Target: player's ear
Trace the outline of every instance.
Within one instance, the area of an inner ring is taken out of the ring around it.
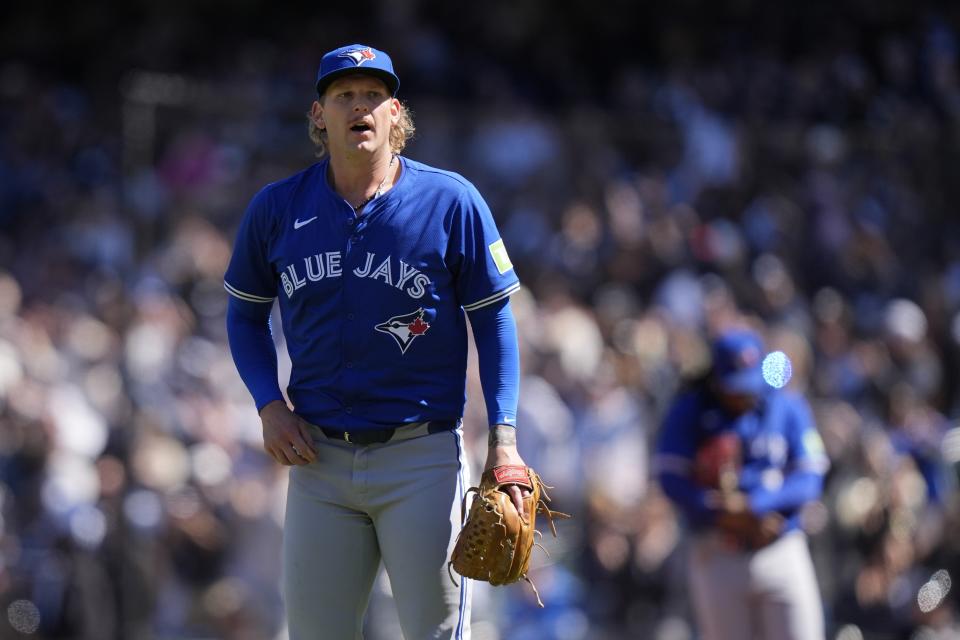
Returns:
[[[395,124],[399,122],[402,107],[400,102],[397,98],[392,98],[391,101],[391,110],[390,110],[392,122]]]
[[[321,130],[325,129],[325,125],[323,117],[323,105],[318,101],[314,101],[311,108],[310,117],[314,124]]]

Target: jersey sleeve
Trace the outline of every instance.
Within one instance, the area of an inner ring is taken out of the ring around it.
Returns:
[[[694,429],[695,417],[694,405],[687,396],[682,395],[673,402],[664,416],[657,441],[654,463],[654,467],[658,475],[670,475],[688,478],[692,477],[693,460],[695,455],[695,444],[696,434]]]
[[[269,225],[270,203],[269,190],[265,188],[255,195],[248,207],[241,222],[237,235],[232,256],[224,278],[224,286],[231,295],[241,300],[254,303],[271,303],[276,295],[277,286],[276,277],[269,260],[270,224]]]
[[[823,478],[829,468],[829,460],[818,432],[808,402],[801,396],[791,396],[786,415],[785,435],[788,446],[788,454],[784,470],[784,478],[780,487],[770,488],[761,485],[756,487],[750,492],[749,501],[751,510],[757,514],[763,514],[771,511],[794,512],[804,504],[817,499],[822,494]]]
[[[701,526],[709,523],[716,512],[707,504],[707,492],[693,480],[693,469],[696,452],[698,434],[697,429],[698,402],[690,393],[680,395],[673,403],[664,417],[657,440],[653,466],[659,482],[666,496],[677,505],[693,526]]]
[[[796,471],[813,473],[819,475],[825,475],[829,468],[829,461],[822,441],[816,427],[812,412],[808,403],[802,396],[793,396],[791,404],[786,435],[789,447],[788,472]]]
[[[508,298],[470,313],[470,320],[477,347],[479,371],[490,426],[504,424],[516,427],[520,377],[519,348],[515,321]]]
[[[452,226],[448,259],[456,276],[456,293],[459,303],[469,312],[485,307],[509,296],[520,288],[519,281],[488,206],[475,188],[469,186],[460,197],[457,214]]]

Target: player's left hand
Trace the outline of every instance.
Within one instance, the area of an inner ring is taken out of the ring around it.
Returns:
[[[511,426],[498,426],[492,428],[492,436],[489,442],[487,458],[483,470],[486,471],[501,465],[515,465],[526,466],[517,449],[515,437],[515,428]],[[505,488],[518,511],[525,520],[529,520],[529,511],[524,503],[524,497],[531,494],[530,489],[516,485],[511,485]]]

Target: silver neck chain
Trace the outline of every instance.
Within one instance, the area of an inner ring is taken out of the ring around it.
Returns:
[[[379,197],[382,193],[383,187],[394,163],[397,154],[391,154],[391,158],[386,171],[375,192],[368,198],[354,207],[354,210],[358,212],[372,201]]]

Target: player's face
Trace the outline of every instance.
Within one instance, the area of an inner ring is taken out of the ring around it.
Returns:
[[[727,412],[735,416],[739,416],[756,408],[759,399],[754,395],[746,393],[733,393],[718,391],[716,394],[719,402]]]
[[[328,145],[331,154],[344,154],[348,156],[360,153],[372,153],[385,148],[389,150],[389,134],[391,126],[399,120],[399,102],[391,96],[385,84],[380,80],[369,75],[357,74],[338,79],[329,85],[321,100],[313,104],[312,116],[317,125],[326,129]]]

